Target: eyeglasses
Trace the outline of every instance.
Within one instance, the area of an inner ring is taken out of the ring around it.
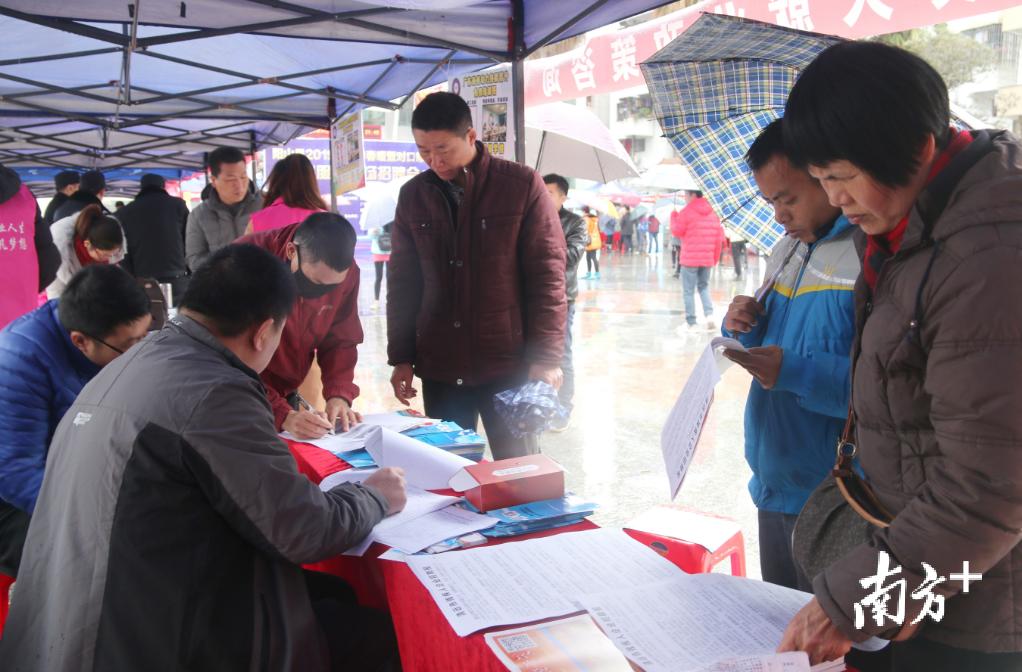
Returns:
[[[108,343],[102,339],[88,334],[84,334],[93,340],[103,345],[119,354],[124,354],[125,351]]]

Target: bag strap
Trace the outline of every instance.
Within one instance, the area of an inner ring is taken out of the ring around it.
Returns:
[[[837,487],[848,504],[858,515],[871,524],[880,528],[886,528],[894,518],[883,505],[867,481],[861,478],[854,470],[854,458],[858,450],[853,440],[855,425],[854,411],[850,406],[844,429],[837,445],[835,465],[832,472]]]

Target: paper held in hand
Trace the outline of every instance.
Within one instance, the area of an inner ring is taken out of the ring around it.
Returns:
[[[661,435],[661,447],[670,484],[672,499],[676,498],[693,458],[709,408],[713,398],[714,389],[720,378],[720,372],[715,359],[713,346],[709,345],[703,352],[691,373],[666,422]]]

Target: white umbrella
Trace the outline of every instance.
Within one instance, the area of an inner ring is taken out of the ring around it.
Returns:
[[[604,183],[617,179],[638,176],[639,172],[624,147],[612,135],[609,129],[588,109],[565,103],[558,102],[526,108],[525,118],[526,134],[526,163],[542,174],[555,173],[568,177],[592,180]]]
[[[381,228],[386,224],[394,220],[400,188],[411,176],[387,182],[369,182],[364,187],[351,191],[346,195],[357,197],[364,203],[360,220],[360,227],[366,232],[374,228]]]
[[[693,191],[701,189],[688,168],[682,163],[661,163],[644,172],[638,180],[633,182],[632,186],[642,189],[651,189],[669,191]]]

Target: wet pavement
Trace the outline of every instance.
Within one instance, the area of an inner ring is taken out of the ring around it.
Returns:
[[[581,280],[574,327],[576,383],[575,408],[570,426],[564,433],[543,435],[542,451],[566,467],[568,489],[601,504],[593,520],[603,526],[621,526],[655,504],[670,502],[670,490],[660,449],[660,431],[689,373],[711,337],[719,334],[703,328],[690,332],[685,326],[681,279],[673,278],[669,255],[603,255],[600,280]],[[745,537],[748,575],[759,577],[755,508],[746,489],[750,473],[743,456],[743,411],[751,377],[738,367],[730,367],[719,384],[693,463],[675,503],[737,520]],[[355,407],[362,412],[399,409],[389,386],[390,369],[386,365],[386,340],[384,307],[373,307],[373,263],[359,254],[362,276],[360,307],[366,337],[355,378],[363,392]],[[762,263],[752,255],[743,281],[736,281],[727,254],[724,265],[713,269],[710,286],[717,325],[735,293],[751,294],[762,279]]]

